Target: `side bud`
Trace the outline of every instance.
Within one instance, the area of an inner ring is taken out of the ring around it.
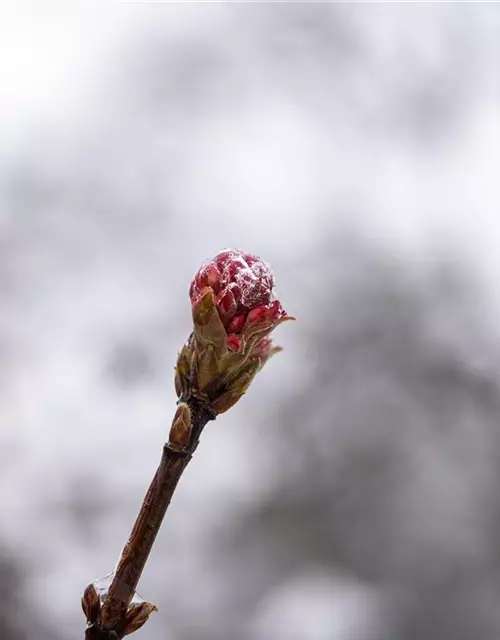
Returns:
[[[142,602],[140,603],[131,605],[126,614],[125,619],[125,627],[123,633],[124,637],[133,633],[142,627],[148,620],[152,612],[159,611],[156,605],[150,602]]]
[[[99,596],[93,584],[89,584],[85,590],[81,600],[82,608],[88,624],[92,624],[96,622],[99,616],[101,607]]]
[[[178,406],[172,422],[167,445],[170,450],[180,452],[184,451],[189,445],[191,434],[191,413],[188,405],[184,403],[180,403]]]

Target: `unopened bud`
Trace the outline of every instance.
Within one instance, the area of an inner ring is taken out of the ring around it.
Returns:
[[[188,405],[184,403],[180,403],[177,408],[171,427],[167,447],[173,451],[180,452],[184,451],[189,445],[191,433],[191,413]]]
[[[148,620],[152,612],[159,611],[156,605],[150,602],[141,602],[141,603],[132,605],[127,612],[125,618],[125,627],[123,632],[123,636],[130,635],[142,627]]]

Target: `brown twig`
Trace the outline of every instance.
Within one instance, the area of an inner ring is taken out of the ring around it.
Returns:
[[[89,585],[82,599],[82,604],[88,623],[84,640],[113,640],[120,639],[142,626],[156,606],[148,602],[130,606],[143,570],[179,480],[197,446],[201,432],[208,421],[214,419],[215,415],[208,403],[192,396],[179,406],[173,421],[169,440],[164,446],[160,463],[147,492],[129,538],[123,550],[111,584],[102,604],[93,585]]]

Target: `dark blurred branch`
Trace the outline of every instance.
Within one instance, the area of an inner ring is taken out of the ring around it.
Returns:
[[[146,494],[129,539],[123,550],[110,587],[102,603],[93,584],[88,586],[82,599],[82,605],[88,624],[85,634],[85,640],[113,640],[120,639],[141,627],[156,608],[154,604],[146,602],[131,604],[141,575],[179,480],[198,444],[199,437],[206,423],[216,417],[207,403],[192,396],[185,403],[181,402],[173,419],[169,440],[164,446],[161,461]]]

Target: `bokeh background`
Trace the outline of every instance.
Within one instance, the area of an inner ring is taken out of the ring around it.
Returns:
[[[275,339],[286,348],[259,376],[247,397],[209,427],[175,497],[138,591],[161,607],[138,636],[152,640],[488,640],[500,637],[500,220],[500,10],[495,4],[109,3],[100,5],[5,3],[0,10],[0,633],[2,640],[74,640],[84,637],[80,595],[87,582],[112,570],[158,461],[175,404],[172,379],[175,356],[190,330],[189,281],[200,262],[223,247],[238,247],[261,255],[274,266],[282,303],[299,321],[279,328]]]

